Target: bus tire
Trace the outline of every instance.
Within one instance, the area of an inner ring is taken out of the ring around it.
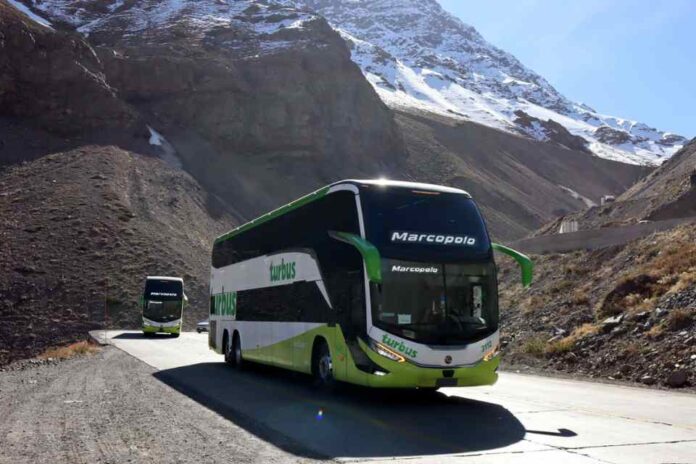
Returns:
[[[335,386],[335,381],[333,373],[333,365],[330,351],[328,345],[324,339],[321,338],[316,341],[313,349],[312,370],[315,385],[323,389],[330,390]]]
[[[172,338],[178,338],[180,335],[180,333],[173,333],[171,334]]]
[[[240,370],[243,366],[243,357],[240,337],[238,332],[235,332],[233,336],[232,349],[232,360],[233,366]]]
[[[228,365],[232,365],[232,348],[229,336],[227,331],[225,330],[223,333],[222,347],[225,361]]]

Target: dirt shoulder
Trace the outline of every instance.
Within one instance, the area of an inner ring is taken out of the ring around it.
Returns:
[[[315,462],[307,459],[300,459],[262,440],[162,383],[152,376],[154,369],[113,347],[106,347],[98,354],[57,363],[48,363],[0,373],[0,463],[120,463],[124,462],[155,463],[187,462],[208,463],[226,462],[247,463],[278,463]]]

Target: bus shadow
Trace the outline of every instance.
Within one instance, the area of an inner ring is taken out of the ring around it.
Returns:
[[[125,332],[112,337],[112,338],[117,339],[125,339],[129,340],[136,339],[173,339],[172,335],[163,333],[154,333],[146,337],[142,332]]]
[[[526,430],[513,414],[500,405],[437,393],[396,390],[374,390],[345,385],[330,393],[317,392],[308,376],[258,365],[249,366],[243,371],[234,371],[222,363],[203,363],[156,372],[155,377],[262,439],[298,456],[313,458],[369,458],[434,455],[491,450],[511,445],[522,440]]]

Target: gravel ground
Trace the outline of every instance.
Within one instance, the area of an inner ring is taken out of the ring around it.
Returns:
[[[162,383],[152,376],[154,369],[114,348],[106,347],[98,354],[53,364],[27,365],[23,369],[0,372],[0,463],[134,463],[147,462],[168,463],[183,462],[210,463],[224,462],[247,463],[306,463],[315,461],[300,459],[262,440]]]

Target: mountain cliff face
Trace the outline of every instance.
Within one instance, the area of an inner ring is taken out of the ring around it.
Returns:
[[[214,237],[236,225],[226,208],[204,191],[190,175],[168,166],[160,160],[142,156],[115,147],[85,146],[77,149],[45,156],[32,162],[9,167],[0,173],[0,268],[0,317],[4,324],[0,336],[0,366],[15,359],[38,354],[48,347],[84,338],[87,331],[105,327],[126,327],[138,329],[141,323],[138,302],[145,275],[174,275],[183,276],[190,302],[184,321],[188,331],[208,313],[209,289],[208,277],[210,244]]]
[[[91,46],[78,35],[57,31],[44,23],[39,24],[10,4],[0,0],[0,165],[29,160],[58,148],[84,143],[86,139],[95,139],[108,132],[113,139],[135,139],[144,135],[145,127],[135,110],[119,98],[115,89],[107,82],[102,63]]]
[[[607,194],[618,195],[646,172],[642,169],[604,161],[590,155],[583,140],[553,121],[543,123],[551,140],[539,141],[456,118],[454,114],[441,115],[409,109],[395,117],[351,60],[351,51],[337,32],[320,16],[306,9],[246,0],[233,2],[156,0],[120,1],[27,0],[26,5],[14,2],[33,18],[14,13],[47,38],[66,36],[86,47],[104,88],[116,106],[133,115],[135,135],[129,139],[105,137],[101,141],[141,153],[165,155],[170,164],[186,169],[208,190],[233,207],[239,220],[249,219],[339,178],[384,176],[456,185],[471,191],[487,212],[492,233],[500,239],[514,239],[525,235],[558,215],[577,210]],[[539,121],[518,110],[514,116],[520,127],[533,128]],[[89,88],[76,82],[69,88],[82,90],[84,101],[101,101]],[[4,150],[20,160],[25,147],[19,137],[16,150]],[[81,146],[76,140],[66,145],[60,137],[57,151]],[[22,57],[19,50],[15,63],[37,60],[33,53]],[[6,142],[18,130],[7,128]],[[50,140],[50,135],[32,138]],[[53,105],[61,111],[63,102]],[[72,101],[69,94],[62,101]]]
[[[683,137],[652,128],[642,123],[599,113],[586,105],[573,102],[563,96],[542,77],[526,67],[513,56],[488,43],[475,29],[443,10],[436,0],[282,0],[283,4],[302,7],[325,16],[350,44],[352,57],[386,103],[395,108],[425,110],[480,123],[542,141],[554,141],[557,130],[553,126],[560,125],[580,140],[585,149],[605,158],[636,164],[658,164],[678,150],[686,142]]]
[[[242,218],[251,218],[326,183],[349,175],[378,176],[393,173],[406,156],[402,138],[392,115],[350,59],[350,52],[341,37],[319,16],[287,7],[251,1],[224,2],[212,0],[185,2],[173,0],[107,1],[43,1],[30,5],[56,28],[73,29],[85,36],[95,50],[107,80],[125,103],[136,109],[144,121],[172,145],[181,164],[208,189],[234,205]]]

